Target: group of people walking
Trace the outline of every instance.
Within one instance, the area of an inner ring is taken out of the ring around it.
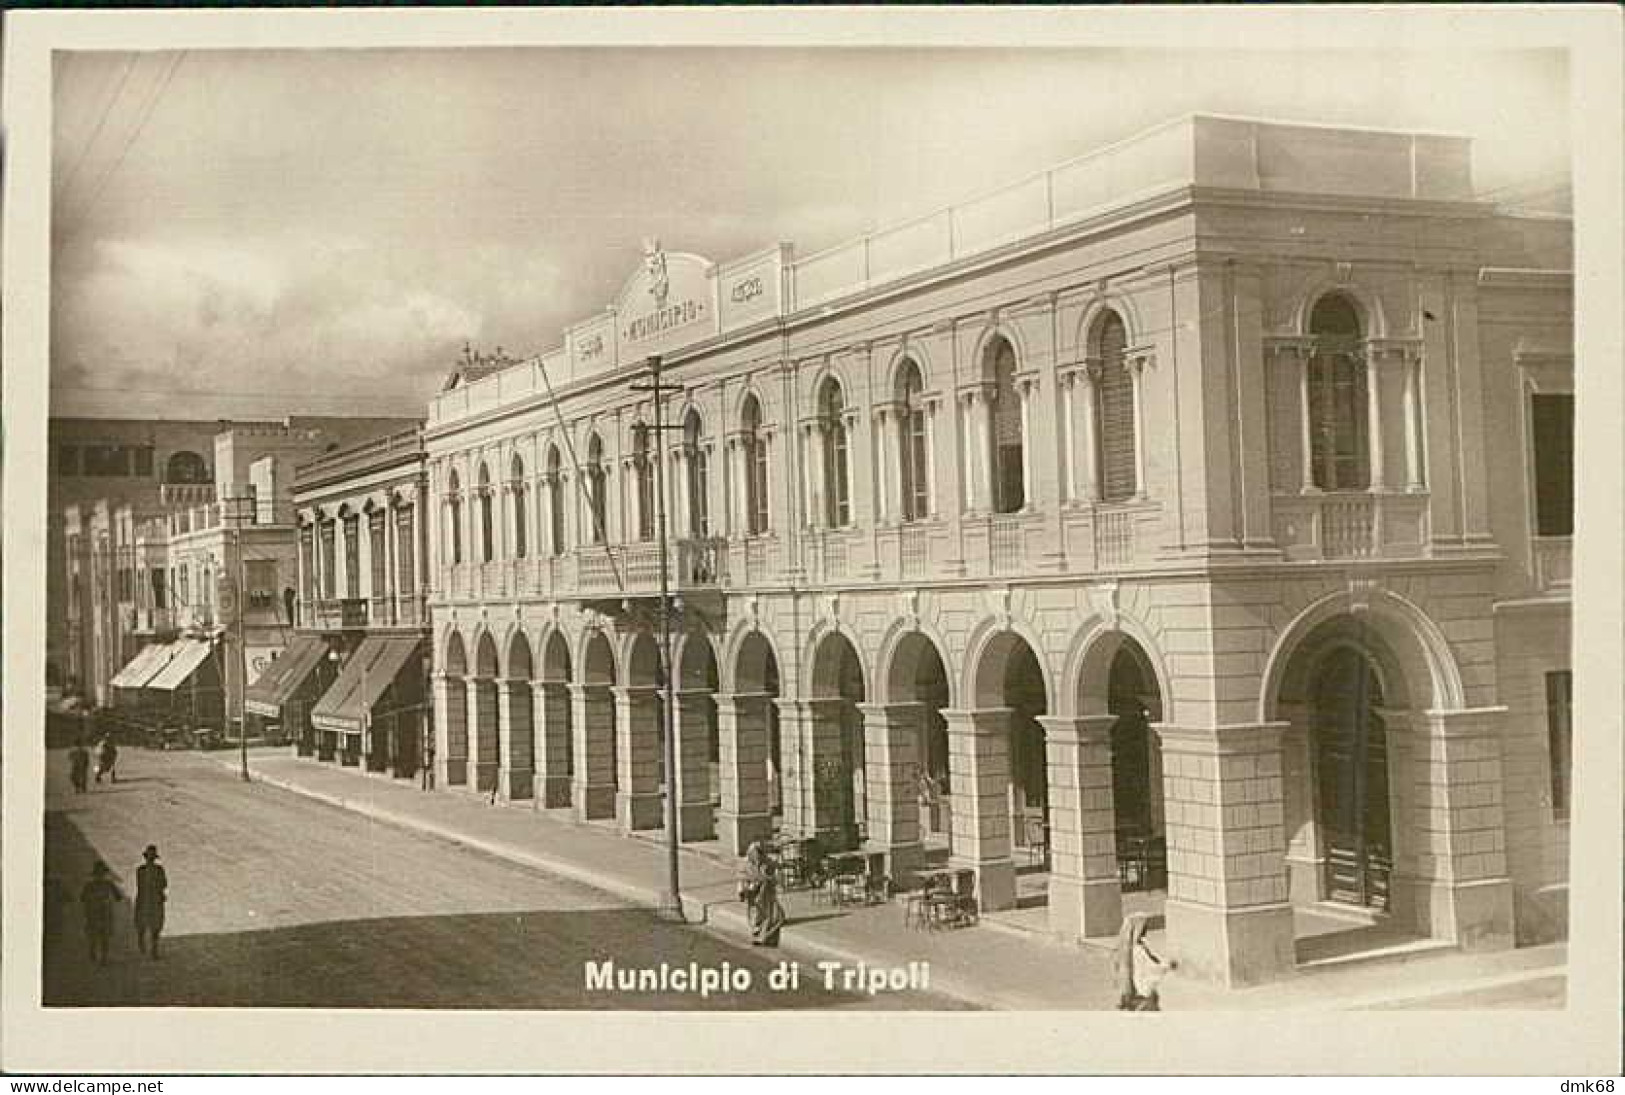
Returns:
[[[94,966],[105,967],[109,961],[114,925],[114,907],[126,899],[105,861],[98,859],[93,864],[90,875],[78,894],[89,957]],[[157,846],[148,844],[143,853],[143,863],[136,869],[136,890],[133,909],[138,948],[152,959],[158,959],[167,901],[167,873],[160,862]],[[55,906],[63,897],[53,889],[53,879],[46,879],[47,939],[53,935],[52,924],[58,915]]]
[[[69,753],[70,779],[75,793],[85,793],[88,789],[90,777],[91,754],[83,738],[79,738]],[[119,749],[110,734],[104,734],[96,745],[96,758],[95,782],[100,785],[105,775],[110,783],[117,783],[116,767]]]

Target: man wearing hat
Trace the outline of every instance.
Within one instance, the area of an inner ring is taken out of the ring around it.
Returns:
[[[163,926],[167,887],[167,879],[164,867],[158,862],[158,851],[155,845],[148,845],[143,853],[144,863],[138,869],[136,875],[136,896],[134,904],[134,920],[138,944],[142,952],[156,960],[159,956],[159,939]]]

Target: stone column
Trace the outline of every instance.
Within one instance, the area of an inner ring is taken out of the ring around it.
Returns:
[[[1037,508],[1038,486],[1034,476],[1034,464],[1032,456],[1034,444],[1031,407],[1037,388],[1036,381],[1017,381],[1016,388],[1019,405],[1019,413],[1022,442],[1023,503],[1021,508],[1023,512],[1029,512]]]
[[[660,692],[655,686],[621,686],[615,689],[617,742],[616,755],[617,789],[615,797],[617,823],[623,832],[661,828],[664,824],[660,769],[662,743]]]
[[[1132,406],[1134,429],[1134,448],[1136,483],[1135,497],[1142,500],[1149,494],[1146,478],[1146,458],[1147,440],[1145,432],[1145,417],[1144,372],[1148,358],[1143,355],[1135,355],[1127,360],[1131,383]]]
[[[466,784],[468,777],[467,698],[464,678],[435,673],[433,680],[433,694],[436,742],[436,781],[441,786],[458,786]]]
[[[978,432],[975,426],[977,396],[975,391],[968,391],[961,394],[962,450],[962,470],[964,485],[963,507],[965,512],[974,513],[979,509],[978,470],[975,454]]]
[[[1010,829],[1009,790],[1011,779],[1008,708],[971,711],[941,711],[947,725],[950,767],[953,865],[974,868],[976,875],[976,892],[982,911],[995,911],[1014,907],[1016,898],[1015,870]]]
[[[1295,347],[1298,360],[1299,374],[1301,470],[1301,489],[1305,494],[1318,491],[1314,481],[1314,459],[1312,405],[1310,386],[1310,374],[1314,351],[1312,346]]]
[[[677,695],[677,787],[680,840],[685,841],[701,841],[715,839],[716,831],[711,802],[709,768],[709,734],[713,709],[712,693],[705,690],[686,690]]]
[[[994,509],[996,496],[992,443],[993,431],[993,410],[992,401],[986,394],[978,393],[979,397],[973,403],[973,421],[975,432],[975,467],[986,509],[990,512]]]
[[[1392,888],[1394,915],[1412,921],[1420,931],[1470,950],[1504,949],[1513,946],[1513,895],[1507,872],[1501,734],[1506,707],[1423,712],[1414,716],[1408,729],[1402,717],[1384,713],[1391,746],[1398,745],[1398,755],[1389,760],[1403,805],[1394,834],[1398,854]]]
[[[719,737],[719,773],[721,801],[717,821],[724,849],[735,855],[743,855],[753,840],[770,837],[772,828],[769,793],[768,762],[770,756],[769,719],[772,695],[737,693],[730,696],[716,696]]]
[[[925,706],[919,703],[886,704],[865,704],[858,707],[864,718],[864,756],[867,799],[866,848],[886,854],[887,872],[897,887],[912,888],[915,874],[924,866],[925,858],[920,825],[918,794],[920,761],[916,752]]]
[[[927,513],[934,518],[939,511],[936,476],[935,420],[939,401],[933,399],[923,399],[925,458],[925,469],[927,504]]]
[[[1092,362],[1076,375],[1082,403],[1080,419],[1081,453],[1083,461],[1083,471],[1080,495],[1081,500],[1092,503],[1101,499],[1101,481],[1099,443],[1097,432],[1098,419],[1097,398],[1101,367],[1098,362]]]
[[[1421,440],[1420,401],[1421,381],[1420,374],[1422,365],[1420,355],[1407,354],[1404,363],[1405,371],[1403,393],[1404,444],[1405,466],[1405,490],[1414,493],[1423,490],[1421,459]]]
[[[532,704],[535,726],[535,800],[539,807],[548,809],[568,806],[571,801],[571,701],[568,683],[553,681],[531,682]]]
[[[1281,741],[1285,723],[1200,727],[1155,726],[1162,743],[1169,881],[1166,915],[1168,949],[1192,975],[1233,987],[1276,979],[1292,971],[1295,964],[1292,909],[1287,899]]]
[[[608,819],[615,816],[615,763],[617,710],[612,686],[605,684],[574,684],[569,686],[572,705],[571,727],[574,735],[574,760],[571,791],[571,803],[578,820]]]
[[[1374,491],[1383,489],[1386,485],[1384,454],[1383,418],[1381,408],[1381,371],[1379,367],[1379,352],[1367,347],[1363,354],[1366,374],[1367,393],[1369,486]]]
[[[474,747],[470,752],[474,771],[473,790],[488,794],[497,784],[501,760],[499,750],[500,728],[497,680],[489,678],[470,678],[468,682],[468,716]]]
[[[417,609],[419,622],[425,622],[425,608],[421,599],[427,591],[425,578],[428,571],[428,564],[426,559],[428,538],[425,534],[424,523],[427,501],[426,488],[421,482],[414,487],[415,500],[413,505],[411,531],[413,559],[413,587],[409,592]]]
[[[520,800],[531,798],[534,792],[535,763],[534,752],[534,728],[531,681],[523,679],[505,679],[497,682],[500,707],[500,766],[498,779],[499,793],[505,800]]]
[[[844,822],[842,814],[847,795],[851,794],[850,772],[841,772],[841,716],[848,701],[836,697],[797,701],[780,700],[781,730],[784,734],[782,754],[784,760],[785,824],[796,836],[819,839],[828,850],[851,847],[854,835]]]
[[[875,461],[873,476],[876,486],[875,506],[873,513],[873,523],[877,526],[886,523],[890,516],[890,479],[896,463],[889,454],[893,446],[892,432],[889,426],[888,406],[883,405],[877,409],[873,418],[873,435],[875,439]]]
[[[810,449],[810,463],[805,475],[809,493],[810,505],[807,524],[813,527],[824,528],[830,525],[830,486],[827,482],[827,451],[829,444],[822,421],[816,421],[809,426]]]
[[[1119,717],[1111,714],[1081,717],[1043,717],[1048,772],[1050,833],[1049,922],[1052,932],[1068,940],[1113,935],[1120,927],[1122,916],[1121,891],[1116,852],[1111,733]]]
[[[1078,456],[1079,450],[1078,424],[1075,409],[1077,381],[1077,372],[1060,373],[1060,393],[1062,424],[1062,471],[1061,498],[1063,505],[1078,501],[1079,492]]]

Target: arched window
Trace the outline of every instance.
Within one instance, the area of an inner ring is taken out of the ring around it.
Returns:
[[[992,471],[992,501],[995,512],[1012,513],[1020,511],[1025,503],[1025,481],[1024,436],[1020,398],[1015,385],[1016,357],[1013,347],[1008,340],[1001,337],[995,339],[985,352],[984,376],[992,385],[991,408],[992,431],[990,461]]]
[[[603,544],[606,538],[606,490],[603,445],[601,438],[594,433],[589,442],[588,449],[587,483],[591,542],[595,544]]]
[[[563,554],[565,547],[565,519],[561,453],[556,445],[550,447],[547,460],[547,475],[550,545],[551,553],[555,556]]]
[[[494,556],[493,517],[490,475],[487,467],[482,463],[479,468],[478,477],[479,512],[481,541],[481,559],[485,562],[491,562]]]
[[[689,521],[689,534],[695,538],[709,536],[708,492],[709,488],[706,455],[701,442],[702,428],[700,417],[695,409],[690,408],[685,417],[683,434]]]
[[[918,365],[911,359],[903,363],[899,374],[896,396],[900,442],[901,503],[904,519],[910,521],[926,519],[930,513],[929,480],[926,463],[929,458],[926,445],[925,416],[922,400],[923,383]]]
[[[513,495],[514,547],[516,558],[523,559],[527,554],[527,499],[524,463],[517,453],[513,458],[510,471],[510,485]]]
[[[637,502],[637,520],[638,538],[643,541],[653,540],[655,531],[655,515],[654,466],[650,450],[650,428],[641,421],[633,425],[633,462]]]
[[[850,523],[850,500],[848,486],[848,444],[843,395],[839,384],[833,377],[826,380],[820,392],[819,405],[820,427],[824,434],[823,466],[825,493],[825,518],[830,527],[844,527]]]
[[[1313,484],[1323,490],[1364,490],[1370,485],[1370,471],[1366,372],[1361,355],[1362,328],[1358,312],[1346,296],[1334,293],[1319,299],[1311,313],[1310,332],[1314,339],[1314,351],[1307,368]]]
[[[460,480],[455,470],[450,473],[448,484],[448,511],[452,561],[454,565],[461,564],[463,560],[462,503]]]
[[[753,394],[745,399],[741,417],[745,465],[745,502],[747,532],[752,535],[764,534],[769,528],[768,500],[768,459],[765,439],[762,435],[762,413],[759,401]]]
[[[1096,404],[1096,432],[1101,480],[1101,497],[1109,503],[1132,499],[1138,493],[1133,380],[1129,372],[1125,351],[1127,346],[1126,328],[1118,313],[1107,311],[1096,324],[1093,355],[1098,366]]]
[[[210,478],[207,463],[199,454],[189,451],[179,451],[172,454],[168,459],[165,466],[164,482],[172,484],[200,484],[209,482]]]

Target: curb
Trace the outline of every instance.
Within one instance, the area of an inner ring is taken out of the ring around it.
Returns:
[[[657,906],[662,895],[655,890],[626,882],[619,877],[588,870],[571,861],[548,857],[499,841],[486,840],[440,824],[304,786],[263,772],[254,772],[254,781],[399,828],[438,838],[599,891],[635,905]],[[748,921],[735,900],[711,901],[683,895],[683,912],[690,925],[736,943],[740,935],[748,934]],[[976,1009],[1030,1010],[1043,1005],[1017,997],[982,991],[954,977],[933,976],[930,992]],[[798,958],[841,962],[847,966],[870,962],[872,958],[835,944],[797,937],[779,949]]]

